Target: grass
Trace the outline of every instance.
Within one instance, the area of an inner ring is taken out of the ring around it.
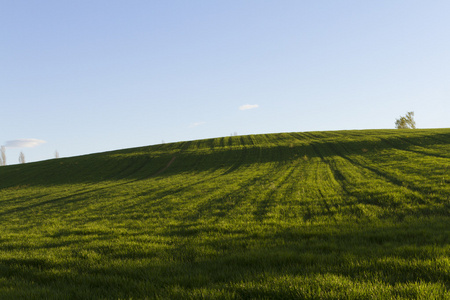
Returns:
[[[288,133],[229,137],[151,146],[0,168],[0,299],[281,299],[292,298],[315,299],[366,299],[370,298],[409,299],[450,299],[450,129],[427,130],[380,130]]]

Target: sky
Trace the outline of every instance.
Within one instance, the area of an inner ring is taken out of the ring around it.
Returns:
[[[382,0],[376,1],[324,0],[312,1],[284,0],[174,1],[117,1],[113,0],[41,1],[0,0],[0,145],[6,146],[7,164],[18,164],[19,153],[23,151],[27,162],[53,159],[57,150],[60,158],[155,144],[246,134],[335,130],[395,128],[395,119],[413,110],[418,128],[450,128],[450,0]]]

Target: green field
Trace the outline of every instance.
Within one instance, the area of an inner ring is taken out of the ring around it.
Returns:
[[[291,298],[310,299],[450,299],[450,129],[427,130],[374,130],[292,133],[239,136],[166,144],[18,165],[0,167],[0,299],[287,299]]]

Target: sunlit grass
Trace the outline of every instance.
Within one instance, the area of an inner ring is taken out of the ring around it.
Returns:
[[[211,298],[234,299],[246,298],[365,299],[369,298],[414,299],[450,299],[450,129],[435,130],[393,130],[293,133],[234,137],[168,144],[0,168],[0,298],[11,299],[53,298],[58,299],[105,298],[109,299],[174,298]]]

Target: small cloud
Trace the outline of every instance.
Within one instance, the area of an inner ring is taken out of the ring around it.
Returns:
[[[36,139],[18,139],[16,140],[11,140],[6,142],[4,146],[6,147],[13,148],[28,148],[37,146],[41,144],[45,143],[47,142],[42,140]]]
[[[247,105],[243,105],[239,107],[239,110],[247,110],[257,108],[260,106],[256,104],[250,105],[252,104],[245,104]]]
[[[195,122],[197,123],[193,123],[188,127],[192,128],[195,127],[200,126],[206,123],[207,122]]]

